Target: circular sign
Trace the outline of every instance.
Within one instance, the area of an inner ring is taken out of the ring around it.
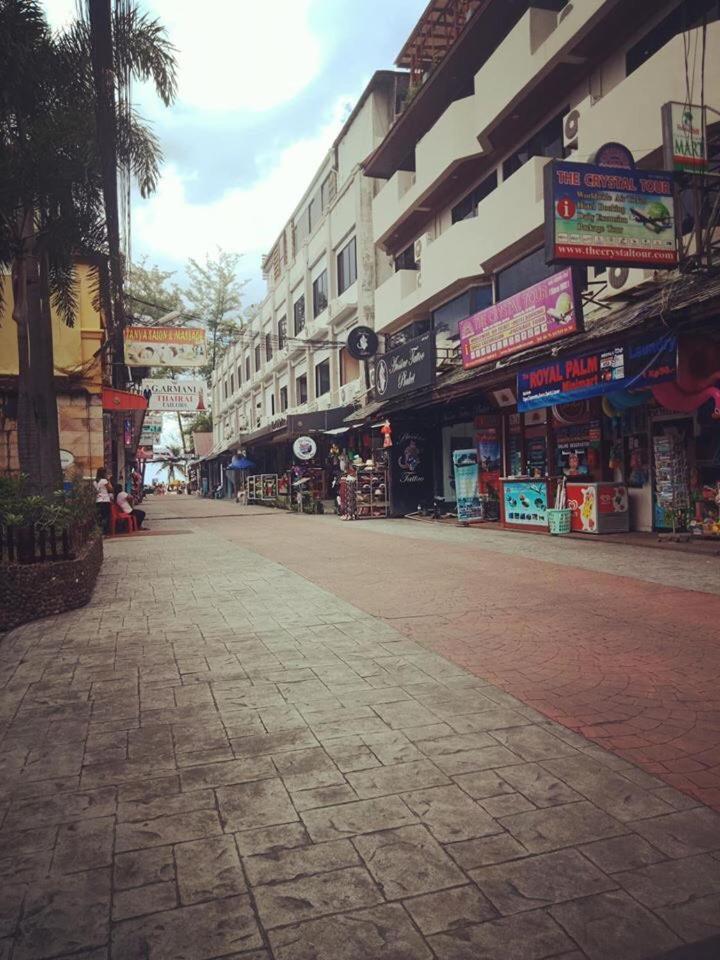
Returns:
[[[307,461],[313,459],[317,451],[317,446],[313,438],[306,436],[301,436],[294,441],[293,448],[294,455],[299,459]]]
[[[62,471],[67,469],[74,464],[75,461],[74,456],[71,452],[63,449],[60,449],[60,460]]]
[[[576,205],[573,199],[569,197],[562,197],[558,199],[556,206],[558,215],[562,218],[568,220],[573,219],[576,213]]]
[[[375,385],[377,393],[380,397],[384,396],[388,388],[389,382],[389,371],[387,363],[383,357],[376,363],[375,380]]]
[[[350,356],[358,360],[367,359],[375,355],[378,349],[379,342],[377,334],[370,328],[366,326],[359,326],[352,329],[348,334],[347,347]]]
[[[635,169],[635,162],[632,152],[623,144],[616,142],[608,142],[600,147],[595,154],[594,162],[597,166],[606,167],[624,168],[630,170]]]

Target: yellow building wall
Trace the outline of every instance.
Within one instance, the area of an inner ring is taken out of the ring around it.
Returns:
[[[102,315],[93,305],[93,274],[90,265],[81,263],[77,265],[78,287],[78,308],[75,325],[69,329],[52,310],[54,363],[56,377],[68,378],[67,385],[59,388],[57,398],[61,449],[73,454],[74,462],[66,471],[66,478],[94,477],[96,469],[104,464],[102,397],[102,359],[94,356],[103,344],[104,328]],[[4,291],[4,306],[0,311],[0,377],[18,376],[17,329],[12,317],[13,299],[9,276],[0,276]],[[19,470],[16,423],[6,417],[3,422],[4,429],[0,441],[0,473],[17,474]]]
[[[99,349],[103,340],[103,325],[101,313],[93,306],[93,267],[80,262],[77,266],[77,283],[78,309],[75,324],[72,328],[66,326],[58,316],[56,310],[52,308],[53,342],[56,376],[69,376],[82,370],[85,364],[90,365],[93,356]],[[4,291],[4,307],[0,309],[0,376],[18,375],[17,335],[16,324],[12,318],[13,300],[10,277],[6,275],[0,278]],[[77,384],[91,392],[100,394],[102,387],[102,367],[98,358]]]

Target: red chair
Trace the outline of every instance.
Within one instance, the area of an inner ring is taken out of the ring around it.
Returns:
[[[123,524],[127,524],[127,533],[136,532],[138,528],[137,521],[134,515],[125,512],[118,507],[116,503],[112,503],[111,507],[110,522],[110,535],[115,537],[117,529]],[[120,532],[119,528],[117,532]]]

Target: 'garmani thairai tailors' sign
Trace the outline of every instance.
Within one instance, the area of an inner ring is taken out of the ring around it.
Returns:
[[[565,336],[581,329],[581,306],[574,287],[572,269],[566,269],[516,294],[461,321],[459,327],[463,367],[467,369]]]
[[[206,409],[204,398],[206,384],[202,379],[184,380],[144,379],[142,383],[142,390],[151,390],[148,409],[166,412],[189,413],[195,413]]]
[[[206,332],[204,328],[178,327],[128,326],[124,332],[125,354],[125,365],[148,367],[161,366],[177,368],[200,367],[206,363]]]
[[[677,263],[677,254],[672,174],[668,172],[633,170],[559,161],[554,161],[545,168],[546,257],[547,263],[603,263],[627,266],[649,266],[657,268],[674,268]]]

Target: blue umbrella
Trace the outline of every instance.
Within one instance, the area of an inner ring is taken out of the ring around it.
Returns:
[[[254,462],[243,456],[244,457],[235,457],[226,469],[229,470],[243,470],[252,468],[256,465]]]

